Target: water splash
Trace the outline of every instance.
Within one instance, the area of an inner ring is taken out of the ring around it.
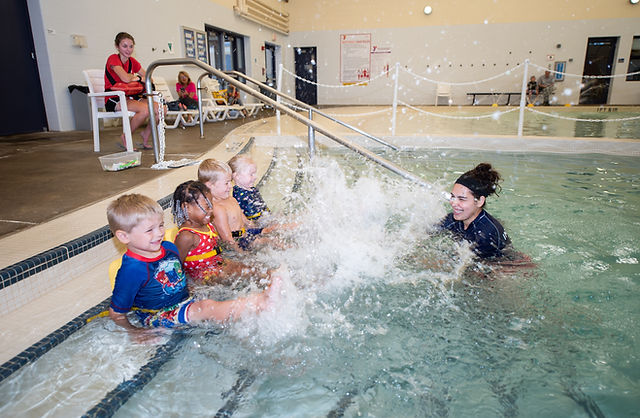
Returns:
[[[396,178],[391,178],[371,167],[364,170],[341,166],[334,160],[316,158],[313,165],[304,171],[305,183],[303,188],[294,199],[298,208],[293,217],[298,225],[296,229],[282,235],[291,244],[284,250],[265,249],[255,257],[260,262],[287,265],[288,277],[275,307],[230,327],[231,334],[253,346],[274,346],[286,339],[297,338],[310,334],[318,335],[347,332],[353,326],[351,317],[362,315],[351,310],[361,291],[376,293],[370,289],[410,284],[416,286],[430,285],[435,293],[447,292],[446,283],[459,277],[472,258],[472,254],[467,245],[455,243],[448,237],[435,238],[428,234],[446,212],[438,191],[423,189]],[[377,310],[365,302],[368,310]]]

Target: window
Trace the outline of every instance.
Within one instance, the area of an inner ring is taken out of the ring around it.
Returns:
[[[640,72],[640,36],[634,36],[631,51],[629,60],[628,73]],[[635,74],[627,76],[626,81],[640,81],[640,74]]]
[[[245,73],[244,36],[233,33],[209,26],[206,26],[209,41],[210,63],[215,68],[225,71],[237,71]]]

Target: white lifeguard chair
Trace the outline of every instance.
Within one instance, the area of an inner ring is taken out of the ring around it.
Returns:
[[[105,92],[104,74],[104,70],[98,69],[88,69],[82,71],[89,89],[88,97],[91,103],[92,121],[92,125],[94,144],[94,152],[100,152],[99,129],[99,119],[119,118],[122,119],[123,132],[125,137],[126,148],[128,152],[133,152],[133,144],[129,118],[135,115],[135,112],[129,111],[126,104],[126,97],[123,91],[113,91]],[[121,107],[121,111],[109,112],[104,109],[104,98],[110,96],[118,96],[120,101]]]
[[[451,89],[451,85],[447,83],[438,83],[436,89],[435,107],[436,106],[438,106],[438,98],[443,97],[447,98],[447,102],[450,107],[452,103]]]

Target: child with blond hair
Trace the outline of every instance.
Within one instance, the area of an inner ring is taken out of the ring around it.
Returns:
[[[258,239],[258,235],[270,232],[273,228],[257,228],[252,222],[247,219],[235,198],[230,194],[232,186],[232,171],[228,164],[214,159],[205,159],[198,168],[198,179],[207,186],[210,192],[213,205],[213,222],[223,242],[238,252],[246,250]]]
[[[117,273],[109,310],[109,317],[118,325],[129,331],[130,335],[138,340],[144,340],[145,328],[154,327],[170,327],[210,320],[222,322],[239,318],[244,312],[251,311],[255,312],[265,309],[280,288],[280,278],[274,276],[268,289],[261,293],[228,301],[196,300],[189,296],[186,277],[182,268],[177,247],[173,243],[163,240],[165,231],[162,209],[158,203],[148,197],[138,194],[130,194],[122,196],[110,203],[107,209],[107,216],[110,228],[117,239],[127,246],[127,251],[122,258],[122,265]],[[144,328],[134,326],[126,315],[133,310]]]
[[[229,160],[228,164],[232,171],[232,177],[234,184],[232,193],[248,220],[257,220],[269,213],[269,208],[255,185],[257,177],[257,167],[254,161],[248,155],[238,154]]]

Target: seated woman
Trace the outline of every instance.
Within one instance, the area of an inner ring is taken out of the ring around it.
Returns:
[[[186,106],[187,109],[198,109],[198,97],[196,93],[196,88],[195,84],[191,80],[189,74],[185,71],[180,71],[178,75],[178,80],[176,84],[176,90],[179,96],[179,102]]]
[[[500,174],[487,163],[481,163],[471,170],[466,172],[456,180],[451,193],[450,202],[453,212],[448,214],[441,222],[441,228],[452,231],[456,236],[471,242],[474,253],[482,258],[495,258],[503,256],[503,250],[511,242],[502,225],[484,209],[487,197],[499,191]]]
[[[109,56],[105,67],[105,91],[111,91],[115,90],[114,86],[118,83],[144,82],[145,78],[145,70],[137,60],[131,56],[134,50],[135,42],[132,36],[125,32],[121,32],[116,35],[115,44],[118,53]],[[149,115],[149,109],[147,103],[143,101],[143,94],[135,94],[137,95],[128,96],[126,102],[128,110],[136,113],[131,120],[130,126],[132,133],[143,123]],[[108,111],[119,111],[121,107],[118,96],[113,96],[105,98],[105,109]],[[149,140],[151,133],[151,126],[149,124],[141,133],[144,149],[153,149],[149,144]],[[156,118],[158,114],[158,104],[154,103]],[[123,133],[122,140],[124,146],[126,148],[125,137]]]

